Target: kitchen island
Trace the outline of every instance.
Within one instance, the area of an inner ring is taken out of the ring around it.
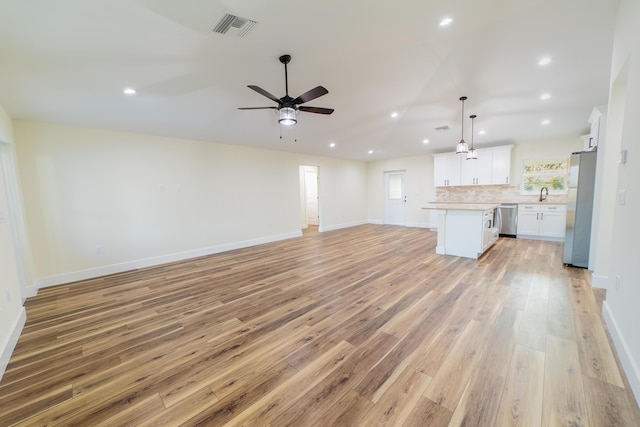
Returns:
[[[495,220],[495,212],[499,204],[483,203],[431,203],[429,207],[422,208],[437,211],[438,224],[436,254],[452,255],[477,259],[498,240],[499,232],[499,227]]]

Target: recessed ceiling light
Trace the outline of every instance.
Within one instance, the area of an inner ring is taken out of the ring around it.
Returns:
[[[446,17],[442,19],[439,24],[441,27],[446,26],[452,23],[453,19],[449,17]]]
[[[423,139],[423,144],[428,144],[429,142],[429,140],[427,139]]]
[[[545,126],[550,124],[552,122],[548,119],[544,119],[543,121],[542,119],[541,125],[545,125]]]
[[[539,60],[538,65],[543,66],[547,65],[551,62],[551,58],[547,56],[546,56],[544,57],[543,57]]]
[[[136,94],[136,90],[132,88],[125,88],[123,91],[124,94],[128,95],[132,95]]]
[[[369,150],[368,153],[369,154],[373,154],[374,151],[373,150]]]
[[[551,95],[548,93],[544,93],[540,95],[540,100],[546,100],[550,99]]]
[[[332,148],[336,146],[337,145],[333,142],[328,145]]]
[[[487,134],[486,133],[486,131],[484,130],[479,130],[478,134],[481,135]]]
[[[398,113],[396,112],[392,112],[391,115],[392,118],[394,118],[398,117]]]

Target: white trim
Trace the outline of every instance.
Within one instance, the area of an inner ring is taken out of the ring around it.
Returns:
[[[37,279],[35,283],[38,289],[88,279],[162,264],[194,258],[257,245],[298,237],[302,236],[302,231],[288,233],[221,245],[171,254],[131,261],[94,268],[50,276]]]
[[[619,328],[616,320],[606,301],[604,301],[602,310],[603,318],[608,328],[611,338],[619,356],[621,364],[629,382],[637,403],[640,404],[640,370],[633,357],[627,345],[626,341]]]
[[[548,236],[530,235],[517,234],[516,238],[520,239],[537,240],[547,241],[560,242],[564,242],[564,237],[552,237]]]
[[[368,218],[367,223],[371,224],[382,225],[384,224],[384,220],[380,219],[369,219]]]
[[[404,225],[407,227],[426,228],[430,228],[430,227],[429,223],[421,222],[409,222]]]
[[[602,276],[592,273],[591,283],[592,287],[593,288],[597,288],[608,289],[608,277],[606,276]]]
[[[21,307],[19,314],[15,320],[11,334],[8,335],[0,348],[0,380],[1,380],[9,362],[11,356],[26,322],[26,311],[24,307]]]
[[[367,223],[366,221],[354,221],[352,222],[339,224],[328,226],[319,226],[319,232],[323,232],[336,230],[346,228],[355,227],[353,226],[363,225]]]

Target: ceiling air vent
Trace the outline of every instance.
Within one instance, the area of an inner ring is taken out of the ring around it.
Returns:
[[[435,128],[435,131],[438,132],[445,132],[450,130],[450,127],[447,125],[443,125],[445,126],[440,126]]]
[[[224,15],[212,30],[213,32],[238,38],[244,38],[250,30],[254,27],[257,22],[249,19],[240,17],[227,13],[224,14]]]

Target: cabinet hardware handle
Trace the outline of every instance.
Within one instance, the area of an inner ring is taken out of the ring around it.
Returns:
[[[539,214],[541,215],[541,218],[539,219],[543,220],[543,217],[544,213]]]
[[[536,218],[538,221],[539,219],[539,213],[537,213]]]

